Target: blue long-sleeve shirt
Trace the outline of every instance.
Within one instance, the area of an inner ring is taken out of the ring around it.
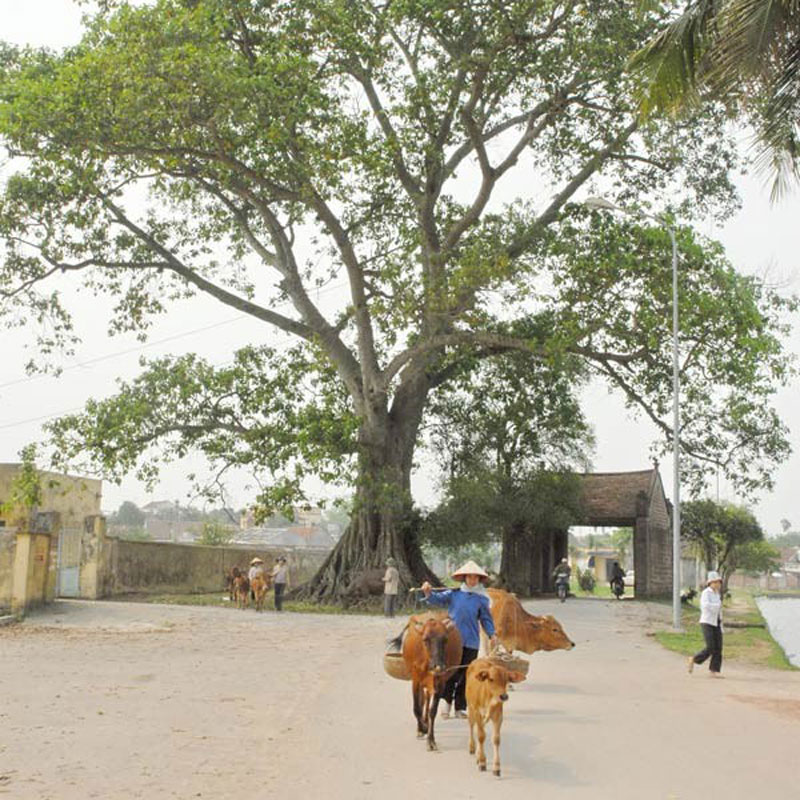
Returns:
[[[448,608],[448,613],[462,636],[462,646],[478,650],[480,645],[479,621],[489,637],[494,635],[495,629],[490,610],[489,598],[485,595],[472,592],[465,592],[458,589],[433,592],[426,600],[428,604]]]

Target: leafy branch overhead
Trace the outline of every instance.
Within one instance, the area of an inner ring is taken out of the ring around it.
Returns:
[[[95,296],[113,298],[111,330],[143,332],[176,301],[202,295],[265,323],[265,336],[288,335],[301,344],[280,355],[257,346],[239,352],[230,367],[213,368],[194,358],[156,362],[120,393],[54,425],[54,436],[66,455],[82,454],[116,477],[134,468],[152,479],[161,460],[198,448],[223,469],[227,463],[248,466],[278,487],[280,503],[289,502],[310,470],[328,478],[379,476],[370,524],[382,522],[357,548],[346,537],[340,551],[379,563],[378,545],[405,559],[386,498],[407,501],[414,452],[430,395],[464,367],[512,351],[548,363],[571,357],[609,382],[662,427],[670,384],[666,367],[668,274],[662,234],[586,215],[568,205],[600,179],[618,201],[642,202],[669,195],[676,213],[725,216],[737,203],[727,174],[736,161],[722,108],[710,107],[690,122],[640,123],[625,55],[643,45],[651,32],[629,4],[489,0],[463,5],[436,0],[296,0],[159,0],[143,5],[107,1],[89,22],[82,43],[63,53],[0,48],[0,138],[17,168],[0,195],[0,312],[7,325],[40,325],[45,353],[69,346],[75,331],[59,289],[72,279]],[[681,230],[684,367],[687,390],[687,446],[698,466],[722,461],[734,481],[763,485],[789,445],[766,402],[789,368],[780,348],[782,300],[760,284],[735,275],[717,248]],[[305,402],[294,388],[314,375],[325,397]]]

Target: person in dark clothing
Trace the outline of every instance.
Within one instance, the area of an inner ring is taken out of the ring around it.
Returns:
[[[615,584],[619,583],[621,589],[620,593],[624,592],[624,584],[625,572],[616,560],[613,564],[610,577],[610,587],[613,593]]]
[[[281,555],[277,560],[272,572],[272,576],[274,585],[274,605],[276,611],[282,611],[283,607],[283,595],[288,586],[288,570],[287,559]]]

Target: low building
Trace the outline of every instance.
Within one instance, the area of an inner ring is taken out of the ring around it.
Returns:
[[[0,463],[0,609],[23,612],[29,608],[52,599],[60,587],[76,579],[81,555],[81,543],[87,521],[99,516],[102,496],[102,484],[100,480],[39,470],[41,495],[39,504],[30,513],[11,507],[1,508],[12,499],[15,481],[21,473],[23,465],[19,463]]]

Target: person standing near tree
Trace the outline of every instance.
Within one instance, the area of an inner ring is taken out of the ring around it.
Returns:
[[[483,584],[488,580],[488,574],[473,561],[469,561],[451,575],[453,579],[462,582],[460,588],[433,592],[431,585],[426,581],[421,586],[426,602],[432,605],[445,607],[459,632],[462,640],[462,650],[461,665],[467,665],[477,658],[480,643],[479,624],[483,627],[490,640],[491,649],[496,645],[495,627],[491,616],[489,599]],[[441,716],[448,719],[454,702],[456,718],[466,718],[466,669],[455,669],[447,682],[442,696],[446,704]]]
[[[272,572],[272,576],[274,585],[274,605],[276,611],[282,611],[283,594],[288,587],[288,569],[287,560],[284,556],[280,556],[277,560]]]
[[[707,578],[707,586],[701,594],[700,603],[701,612],[700,625],[705,641],[705,648],[688,659],[688,670],[691,674],[695,664],[701,664],[710,658],[709,670],[712,677],[721,678],[722,649],[723,643],[722,614],[722,579],[717,571],[709,571]]]
[[[384,616],[394,618],[396,604],[399,588],[399,572],[396,566],[396,560],[392,557],[386,558],[386,570],[382,580],[384,584]]]

